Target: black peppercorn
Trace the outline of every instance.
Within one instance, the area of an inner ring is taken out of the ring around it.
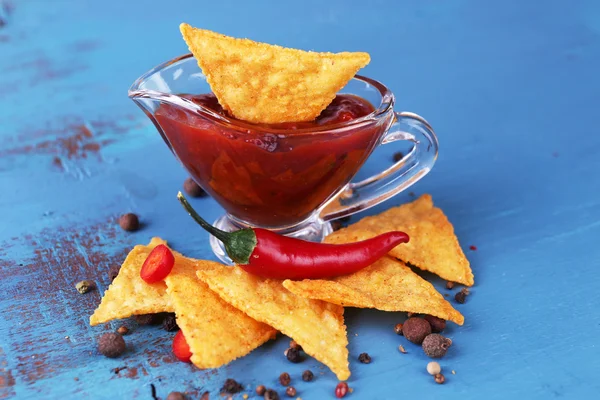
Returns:
[[[297,348],[289,348],[286,353],[286,356],[289,361],[293,363],[297,363],[301,362],[303,358],[299,349]]]
[[[279,376],[279,380],[282,386],[287,386],[291,383],[291,379],[290,375],[286,372],[284,372]]]
[[[364,363],[362,364],[367,364],[371,363],[371,358],[368,353],[361,353],[358,358],[359,362]]]
[[[455,301],[460,304],[464,304],[466,301],[467,294],[465,291],[461,290],[460,292],[456,293],[455,297]]]
[[[234,394],[239,392],[243,390],[243,386],[239,383],[233,379],[228,379],[227,378],[221,389],[221,392],[230,394]]]
[[[314,378],[314,374],[309,370],[305,370],[302,375],[302,380],[306,382],[309,382],[313,380]]]

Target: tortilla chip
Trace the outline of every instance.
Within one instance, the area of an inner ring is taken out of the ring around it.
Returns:
[[[350,375],[348,357],[346,329],[343,318],[343,308],[323,301],[307,299],[293,294],[284,288],[279,280],[264,279],[248,273],[237,267],[231,268],[222,267],[215,269],[198,271],[197,276],[226,301],[255,319],[271,326],[294,339],[303,348],[305,352],[329,367],[340,380],[346,380]]]
[[[329,53],[309,52],[256,42],[246,39],[237,39],[206,30],[194,28],[187,24],[181,24],[180,29],[184,39],[197,61],[220,104],[236,118],[255,123],[278,123],[314,120],[331,102],[337,94],[360,69],[370,62],[370,54],[357,52]]]
[[[166,286],[164,282],[149,284],[143,281],[140,276],[140,270],[149,253],[159,244],[167,244],[164,240],[154,237],[147,246],[139,245],[135,246],[125,259],[117,276],[104,294],[100,304],[90,319],[90,325],[96,325],[116,319],[121,319],[136,315],[149,314],[163,312],[174,312],[172,303],[166,292]]]
[[[329,281],[323,280],[284,281],[282,285],[293,293],[306,298],[322,300],[343,306],[349,306],[363,308],[373,308],[385,311],[402,311],[423,314],[428,314],[463,325],[464,317],[447,302],[441,294],[437,292],[433,285],[422,278],[400,261],[386,256],[370,266],[355,273],[339,277]]]
[[[207,270],[215,269],[219,271],[227,268],[216,262],[189,259],[184,257],[177,257],[174,268],[165,280],[167,287],[167,292],[171,297],[174,305],[178,325],[183,332],[192,353],[191,362],[199,368],[217,368],[247,354],[276,335],[276,330],[267,325],[253,319],[224,301],[205,284],[196,277],[196,270]]]
[[[410,237],[410,242],[395,247],[389,254],[403,261],[435,274],[446,280],[470,286],[474,285],[474,277],[469,263],[460,246],[452,225],[442,211],[434,206],[430,195],[423,195],[414,202],[390,209],[378,215],[364,218],[358,222],[333,233],[324,240],[328,243],[348,243],[367,239],[386,232],[397,230],[406,232]]]

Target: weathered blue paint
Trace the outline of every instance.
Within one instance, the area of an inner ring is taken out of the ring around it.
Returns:
[[[473,266],[477,282],[467,303],[458,307],[466,315],[466,326],[448,328],[455,345],[441,362],[448,382],[438,387],[425,372],[426,356],[392,332],[392,326],[406,317],[402,314],[348,310],[352,377],[355,399],[456,398],[594,398],[600,389],[597,373],[600,361],[597,339],[600,327],[599,296],[600,239],[600,118],[600,4],[596,1],[407,1],[197,2],[0,0],[2,24],[0,37],[0,398],[151,398],[151,384],[163,400],[170,390],[215,393],[227,377],[237,378],[251,391],[256,384],[278,387],[277,375],[288,370],[302,399],[333,398],[334,376],[313,360],[295,366],[284,361],[285,339],[266,345],[242,359],[216,371],[201,371],[174,361],[169,349],[171,336],[154,327],[135,328],[126,338],[131,348],[123,359],[110,360],[96,354],[93,338],[120,324],[89,328],[87,320],[107,285],[106,271],[111,263],[119,263],[127,249],[156,235],[169,239],[175,248],[191,256],[211,258],[206,236],[181,209],[174,196],[186,176],[148,121],[125,95],[131,82],[150,67],[187,51],[176,26],[182,21],[229,34],[311,50],[369,50],[373,60],[364,73],[386,83],[398,96],[398,108],[418,112],[430,119],[440,138],[440,158],[433,172],[413,188],[416,193],[430,193],[449,216]],[[124,211],[138,212],[145,228],[132,235],[115,228],[114,218]],[[86,278],[98,281],[100,291],[80,296],[73,283]],[[385,147],[365,168],[365,172],[386,165],[395,149]],[[211,199],[196,200],[208,218],[215,218],[222,212]],[[318,373],[315,383],[301,383],[299,376],[306,367]],[[365,215],[411,199],[405,193]],[[355,357],[366,350],[374,358],[371,365],[358,364]],[[116,375],[111,369],[125,365],[130,367]],[[409,354],[399,354],[397,345],[404,344]]]

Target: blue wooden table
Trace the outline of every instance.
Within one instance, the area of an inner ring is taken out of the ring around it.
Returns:
[[[477,282],[466,304],[458,306],[466,318],[465,326],[448,328],[455,345],[441,363],[446,372],[446,385],[436,385],[424,369],[428,358],[391,329],[405,314],[348,310],[353,399],[437,398],[452,399],[502,399],[597,398],[599,390],[600,334],[600,177],[600,1],[584,1],[327,1],[276,2],[258,1],[132,1],[0,0],[0,202],[0,398],[33,398],[152,399],[152,388],[162,400],[172,390],[186,391],[196,398],[206,390],[216,394],[226,378],[236,378],[251,392],[256,384],[274,385],[283,370],[294,376],[301,399],[333,398],[334,375],[313,359],[295,366],[281,356],[288,343],[282,338],[219,370],[205,372],[175,361],[170,351],[171,335],[156,327],[130,325],[129,350],[123,358],[108,359],[96,354],[95,337],[121,324],[89,328],[88,318],[108,285],[107,268],[120,263],[131,246],[161,235],[182,253],[199,258],[212,258],[206,236],[182,210],[174,197],[187,176],[144,115],[125,95],[130,84],[147,69],[187,51],[177,28],[181,21],[228,34],[294,47],[324,51],[359,50],[370,52],[373,60],[363,73],[386,83],[398,96],[398,109],[415,111],[429,119],[440,137],[440,157],[433,171],[410,190],[429,194],[448,215],[473,267]],[[132,234],[119,230],[115,217],[130,211],[140,214],[144,229]],[[212,220],[223,212],[210,198],[193,201]],[[83,296],[73,286],[83,279],[95,279],[100,289]],[[390,162],[393,147],[375,156],[365,168],[380,168]],[[410,200],[406,193],[362,214],[367,215]],[[302,383],[297,377],[307,367],[318,373],[314,383]],[[355,357],[366,350],[374,358],[371,365],[358,364]],[[398,353],[398,344],[406,345],[409,354]],[[129,367],[117,374],[112,368]]]

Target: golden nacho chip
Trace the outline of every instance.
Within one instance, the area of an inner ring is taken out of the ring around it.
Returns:
[[[369,63],[371,57],[366,53],[355,52],[329,53],[309,52],[256,42],[246,39],[234,38],[206,30],[194,28],[187,24],[181,24],[180,29],[184,39],[197,61],[220,104],[236,118],[255,123],[274,123],[308,121],[313,120],[329,105],[336,95],[360,69]]]
[[[312,299],[317,299],[341,305],[362,308],[373,308],[385,311],[401,311],[432,315],[462,325],[465,318],[448,303],[441,294],[437,292],[433,285],[422,278],[400,261],[386,256],[370,266],[355,273],[339,277],[329,281],[323,280],[284,281],[283,286],[297,295]]]
[[[133,248],[124,261],[117,276],[106,291],[98,307],[90,318],[90,322],[92,326],[113,320],[127,318],[133,315],[149,314],[163,312],[174,312],[172,303],[166,292],[166,286],[164,282],[149,284],[143,281],[140,276],[140,270],[149,253],[159,244],[167,244],[164,240],[154,237],[147,246],[138,245]]]
[[[386,232],[397,230],[406,232],[410,237],[410,242],[395,247],[389,254],[403,261],[435,274],[446,280],[470,286],[474,285],[474,278],[469,262],[465,256],[454,233],[454,228],[440,208],[434,207],[431,195],[424,195],[415,201],[401,206],[392,208],[378,215],[366,217],[344,229],[339,230],[330,235],[325,239],[325,243],[348,243],[367,239]]]
[[[255,319],[271,326],[292,338],[303,347],[305,352],[329,367],[340,380],[346,380],[350,375],[348,357],[346,328],[344,324],[342,307],[321,301],[308,299],[295,295],[284,288],[279,280],[264,279],[248,273],[239,268],[220,267],[215,269],[197,271],[197,276],[226,301]]]
[[[223,268],[227,268],[216,262],[189,259],[184,257],[177,257],[173,269],[165,280],[167,287],[167,292],[173,301],[178,325],[183,332],[192,353],[191,362],[199,368],[217,368],[247,354],[276,335],[276,330],[265,324],[257,321],[232,306],[223,300],[205,284],[196,277],[197,270],[204,271],[215,269],[220,272]]]

